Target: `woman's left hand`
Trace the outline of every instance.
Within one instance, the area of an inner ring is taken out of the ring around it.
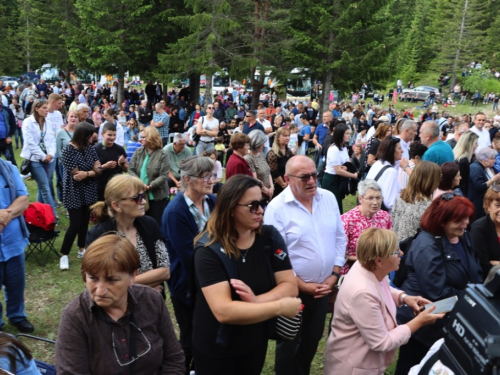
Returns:
[[[87,177],[87,173],[89,172],[83,171],[78,171],[77,173],[73,175],[74,180],[79,181],[81,181]]]
[[[230,282],[232,286],[236,291],[236,292],[244,302],[250,302],[255,303],[259,302],[257,297],[254,293],[251,288],[242,281],[237,279],[231,279]]]
[[[417,316],[421,309],[422,307],[427,304],[432,303],[432,302],[420,296],[411,296],[407,295],[404,299],[404,303],[412,308]]]

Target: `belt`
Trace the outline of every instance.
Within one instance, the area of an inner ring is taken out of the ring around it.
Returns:
[[[212,141],[207,141],[209,142],[200,140],[200,142],[202,142],[206,144],[214,143],[213,139]]]

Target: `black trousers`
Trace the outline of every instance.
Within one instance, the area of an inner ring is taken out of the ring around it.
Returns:
[[[420,362],[425,356],[430,348],[431,347],[423,344],[411,337],[408,342],[408,343],[400,347],[398,360],[395,372],[395,375],[407,375],[412,367],[420,363]]]
[[[147,215],[155,219],[160,227],[161,227],[161,223],[164,209],[165,209],[168,203],[167,199],[166,198],[159,201],[157,201],[149,200],[149,208],[145,215]]]
[[[263,345],[263,347],[255,351],[247,353],[243,355],[234,357],[215,358],[209,355],[203,354],[195,348],[193,348],[195,359],[195,367],[196,375],[260,375],[265,361],[267,349],[267,345]]]
[[[83,206],[76,209],[68,209],[69,217],[69,226],[65,234],[61,249],[61,253],[64,255],[68,255],[76,237],[78,234],[78,239],[77,243],[79,248],[84,248],[86,243],[86,237],[89,223],[90,215],[90,206]]]
[[[310,367],[316,353],[319,342],[323,335],[328,305],[328,296],[321,298],[315,298],[311,295],[299,293],[299,298],[301,298],[304,308],[302,317],[303,321],[300,331],[293,341],[284,341],[278,340],[275,353],[275,375],[310,375]]]
[[[171,297],[171,301],[174,309],[174,313],[179,327],[180,333],[180,337],[179,341],[185,355],[186,371],[186,375],[189,375],[190,371],[194,369],[193,362],[192,336],[193,328],[193,322],[194,306],[190,306],[185,304],[177,298]]]
[[[12,145],[12,143],[8,144],[5,139],[0,139],[0,156],[3,155],[5,156],[6,160],[10,161],[14,166],[17,166]]]

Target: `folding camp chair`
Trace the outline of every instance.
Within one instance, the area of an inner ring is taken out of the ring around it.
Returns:
[[[35,359],[35,361],[37,368],[42,375],[56,375],[56,369],[55,365],[52,365],[45,362],[41,361]],[[55,341],[35,336],[21,333],[16,335],[17,338],[22,337],[24,337],[44,342],[49,343],[55,345],[56,343]]]
[[[40,266],[45,266],[47,262],[49,256],[52,251],[59,259],[59,255],[54,246],[55,240],[59,235],[60,231],[51,230],[47,231],[39,227],[34,226],[30,224],[26,224],[30,233],[29,240],[29,244],[26,250],[26,254],[25,259],[27,260],[32,254]]]

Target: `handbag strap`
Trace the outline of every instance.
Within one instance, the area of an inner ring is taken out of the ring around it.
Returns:
[[[376,176],[374,180],[377,181],[378,181],[383,174],[388,168],[392,168],[392,166],[388,165],[387,165],[383,167]]]

